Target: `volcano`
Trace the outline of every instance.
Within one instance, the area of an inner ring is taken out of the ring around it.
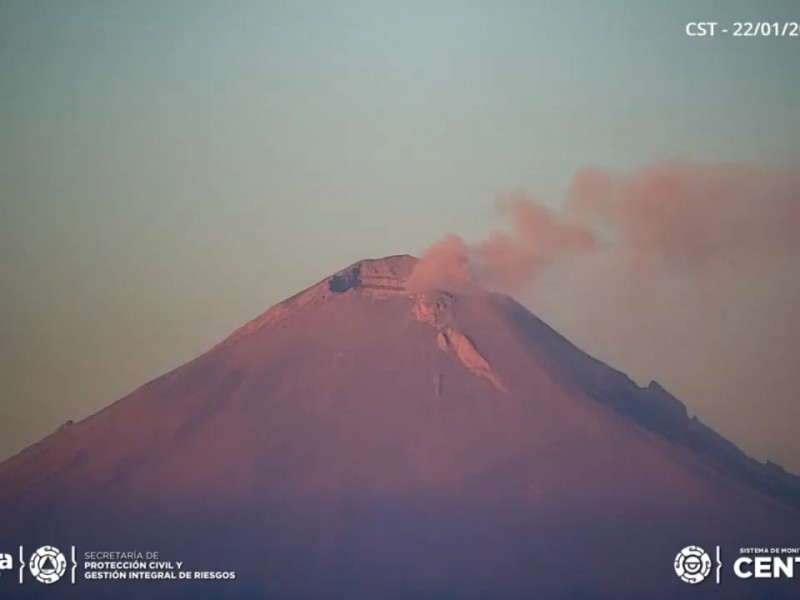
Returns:
[[[235,579],[175,582],[93,581],[18,584],[13,573],[0,578],[0,597],[40,597],[355,599],[755,597],[796,597],[798,582],[727,580],[717,585],[712,576],[697,586],[680,581],[672,567],[678,550],[693,545],[737,554],[742,547],[800,546],[800,480],[776,465],[757,462],[688,413],[684,405],[655,382],[644,387],[580,350],[511,298],[468,285],[455,290],[408,291],[405,283],[418,261],[408,255],[360,261],[273,307],[194,360],[154,380],[83,421],[68,424],[0,465],[0,543],[32,550],[45,544],[78,550],[153,551],[201,571],[236,571]]]

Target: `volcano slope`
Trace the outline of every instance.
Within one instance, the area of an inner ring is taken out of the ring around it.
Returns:
[[[410,598],[563,598],[796,597],[799,582],[706,581],[694,587],[680,581],[672,569],[676,553],[689,544],[727,549],[800,545],[799,480],[773,464],[760,465],[687,413],[684,406],[656,383],[640,388],[623,374],[586,355],[509,297],[476,289],[409,293],[404,285],[417,259],[398,256],[359,262],[274,307],[195,360],[151,382],[85,420],[67,425],[0,465],[0,539],[7,547],[32,549],[45,544],[89,550],[158,550],[162,559],[183,561],[191,570],[236,571],[236,581],[140,582],[16,583],[13,575],[0,578],[1,597],[148,598]]]

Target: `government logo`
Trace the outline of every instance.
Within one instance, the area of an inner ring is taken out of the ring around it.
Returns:
[[[678,553],[675,559],[674,568],[677,575],[685,582],[691,584],[696,584],[701,582],[707,578],[711,571],[712,563],[710,556],[700,546],[687,546]]]
[[[32,576],[38,581],[45,584],[52,584],[59,580],[66,572],[67,564],[67,560],[65,556],[59,549],[52,546],[43,546],[36,550],[31,556],[29,563],[29,570]]]

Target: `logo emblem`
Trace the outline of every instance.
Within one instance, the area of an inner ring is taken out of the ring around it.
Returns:
[[[44,546],[37,549],[31,556],[29,563],[29,570],[32,576],[38,581],[45,584],[51,584],[56,582],[65,574],[67,566],[67,560],[65,556],[59,549],[52,546]]]
[[[701,547],[695,546],[687,546],[678,553],[675,559],[674,568],[677,575],[685,582],[691,584],[696,584],[702,582],[711,573],[712,562],[710,556]]]

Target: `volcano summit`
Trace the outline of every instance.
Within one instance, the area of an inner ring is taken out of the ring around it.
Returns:
[[[99,550],[152,550],[203,569],[236,570],[236,580],[162,583],[116,582],[18,586],[11,576],[0,579],[0,596],[180,598],[595,598],[752,597],[753,590],[792,597],[800,582],[789,582],[788,592],[763,582],[683,583],[672,570],[676,552],[690,545],[727,548],[797,546],[800,539],[800,482],[775,464],[760,464],[686,412],[684,405],[656,383],[641,388],[623,374],[586,355],[511,298],[468,285],[458,290],[407,291],[405,284],[417,261],[411,256],[360,261],[270,309],[191,362],[151,382],[85,420],[67,425],[0,465],[0,542],[34,548],[43,544]]]

